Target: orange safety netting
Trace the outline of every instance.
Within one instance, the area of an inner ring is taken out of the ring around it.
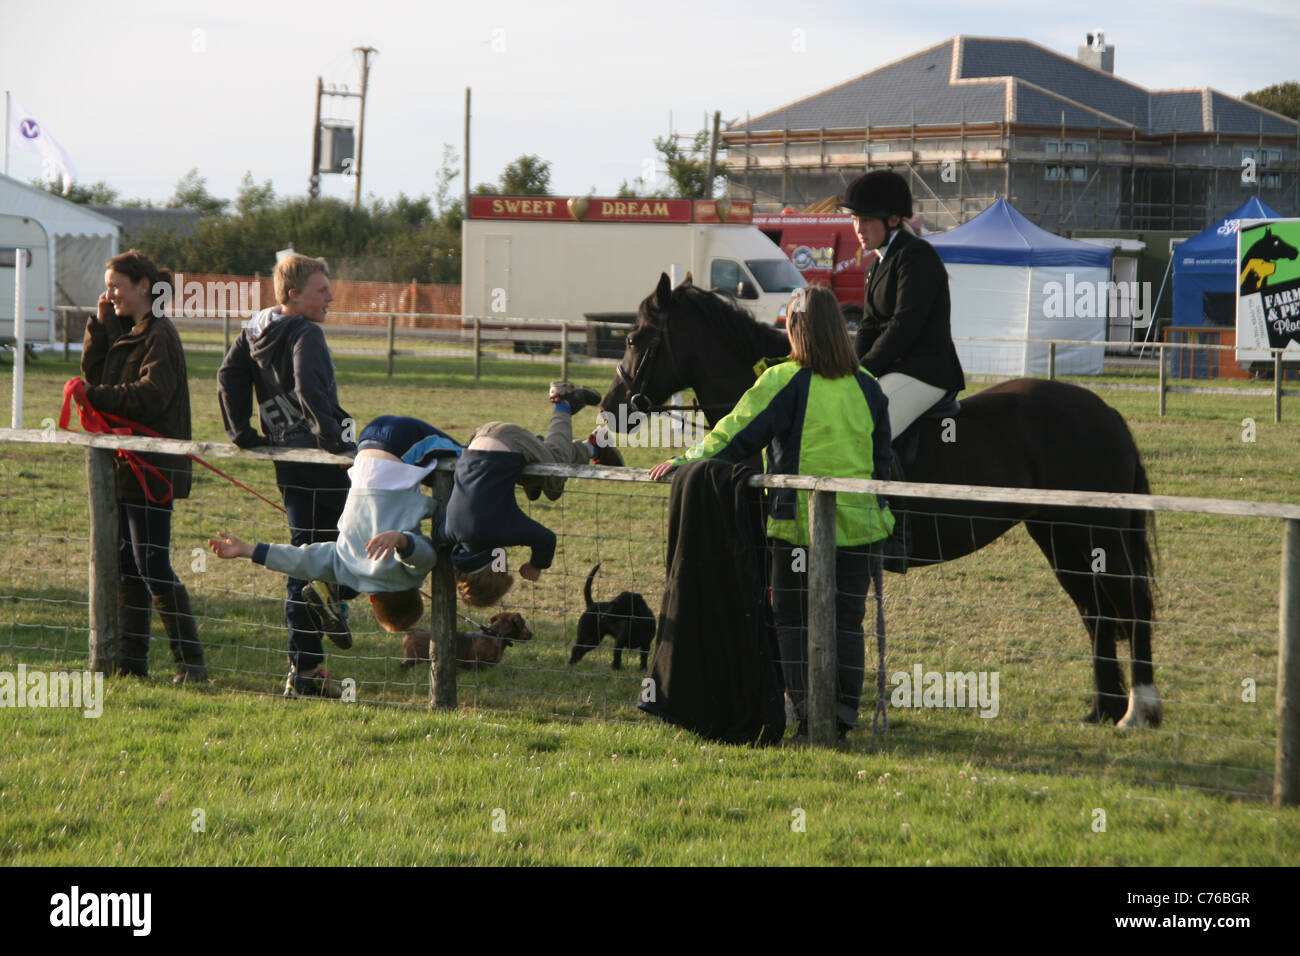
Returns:
[[[342,324],[385,326],[389,313],[397,315],[396,326],[400,328],[460,328],[461,286],[451,284],[401,283],[332,279],[330,285],[334,300],[330,306],[330,313],[372,313],[365,315],[350,315],[340,320]],[[256,282],[256,300],[261,309],[276,304],[273,281],[270,277],[254,277],[222,274],[184,273],[171,311],[172,315],[191,314],[195,311],[185,305],[192,292],[191,282],[198,283],[204,290],[233,283],[242,291],[243,301],[249,303],[254,294],[252,284]],[[243,308],[233,301],[226,308],[230,309]]]

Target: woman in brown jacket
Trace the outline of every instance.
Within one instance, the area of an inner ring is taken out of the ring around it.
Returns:
[[[88,402],[98,411],[119,416],[167,437],[188,440],[192,436],[186,362],[176,328],[156,304],[173,281],[170,271],[160,269],[141,251],[131,250],[108,261],[105,276],[106,290],[98,300],[98,315],[88,320],[83,348],[82,369]],[[127,461],[118,459],[116,477],[120,530],[118,604],[121,640],[115,673],[146,676],[152,603],[159,610],[176,665],[174,682],[207,681],[206,669],[188,594],[169,564],[172,500],[189,496],[192,464],[186,456],[146,454],[139,456],[160,474],[142,468],[148,494]]]

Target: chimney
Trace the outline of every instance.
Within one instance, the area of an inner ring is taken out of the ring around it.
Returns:
[[[1114,46],[1105,43],[1105,35],[1103,30],[1099,29],[1086,35],[1086,44],[1077,49],[1077,59],[1085,65],[1113,74],[1114,70]]]

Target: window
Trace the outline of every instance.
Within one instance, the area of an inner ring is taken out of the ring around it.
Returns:
[[[5,247],[0,249],[0,267],[14,268],[15,263],[15,247]],[[32,255],[31,250],[23,248],[25,267],[30,268],[32,264]]]
[[[1071,166],[1049,165],[1044,168],[1045,180],[1054,181],[1086,182],[1087,177],[1087,168],[1082,166]]]
[[[1065,153],[1085,153],[1090,151],[1089,143],[1085,141],[1073,141],[1047,140],[1045,143],[1045,151],[1050,154]]]
[[[746,260],[746,264],[763,291],[768,292],[791,292],[806,285],[805,280],[788,258],[764,260]]]
[[[1242,148],[1242,160],[1253,160],[1257,167],[1265,167],[1279,164],[1283,158],[1281,149],[1265,148]]]
[[[734,294],[739,283],[743,278],[739,264],[735,261],[723,259],[714,259],[711,266],[709,287],[724,289]]]
[[[1259,185],[1261,189],[1280,189],[1282,185],[1282,178],[1281,173],[1273,172],[1260,174],[1259,179]]]

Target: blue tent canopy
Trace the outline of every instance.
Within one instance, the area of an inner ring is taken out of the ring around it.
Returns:
[[[1229,323],[1234,322],[1235,296],[1238,285],[1237,254],[1237,222],[1243,219],[1281,218],[1280,214],[1260,201],[1257,197],[1253,197],[1227,216],[1175,248],[1173,259],[1173,324],[1177,326],[1206,324],[1207,318],[1212,322]]]
[[[1022,266],[1046,265],[1053,266],[1099,266],[1109,269],[1112,254],[1109,248],[1067,239],[1046,231],[1033,224],[1004,199],[999,198],[974,219],[945,233],[926,236],[926,241],[932,245],[945,263],[959,263]]]

